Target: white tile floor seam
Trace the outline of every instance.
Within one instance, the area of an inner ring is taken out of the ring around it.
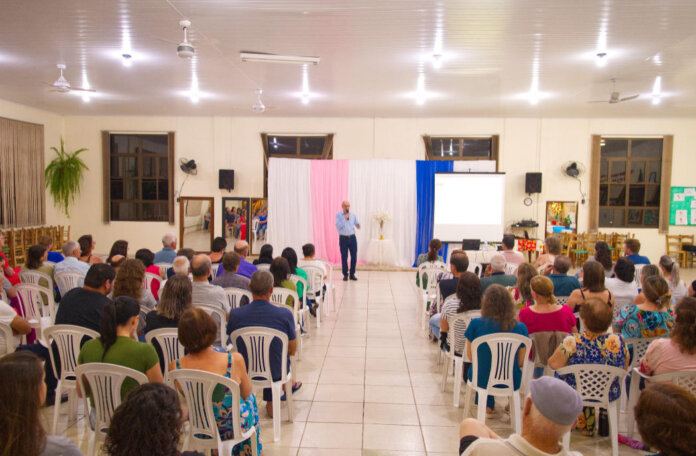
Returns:
[[[460,409],[452,405],[452,375],[448,376],[446,392],[441,392],[441,366],[438,362],[438,345],[428,341],[418,319],[414,274],[410,272],[358,271],[359,282],[341,282],[340,277],[336,283],[336,308],[328,317],[322,316],[321,328],[317,328],[313,317],[311,334],[304,337],[302,359],[297,365],[297,374],[304,387],[295,394],[295,423],[283,421],[281,427],[282,436],[279,442],[273,442],[272,420],[267,417],[259,389],[255,389],[259,403],[261,423],[260,430],[265,456],[285,455],[304,456],[405,456],[410,455],[455,456],[458,448],[458,424],[464,417],[464,389],[461,394]],[[574,432],[570,448],[586,455],[607,454],[610,450],[609,438],[585,438]],[[85,431],[85,421],[81,419],[69,427],[65,434],[74,439],[86,452],[89,433]],[[512,432],[509,421],[502,412],[505,401],[497,405],[498,418],[486,421],[499,434],[506,436]],[[621,445],[620,455],[637,455],[641,453]],[[66,429],[66,416],[62,414],[59,429]],[[281,415],[287,419],[287,410],[283,406]],[[52,408],[47,408],[45,415],[52,416]]]

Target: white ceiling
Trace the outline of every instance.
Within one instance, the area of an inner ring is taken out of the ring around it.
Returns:
[[[425,117],[462,116],[675,117],[696,116],[696,0],[186,0],[3,0],[0,30],[0,98],[64,114],[84,115],[250,115],[256,88],[263,88],[265,105],[276,107],[264,116],[366,116]],[[301,104],[302,66],[241,62],[238,55],[241,50],[322,57],[319,66],[309,68],[310,104]],[[174,50],[183,37],[178,22],[183,17],[190,19],[197,52],[196,67],[202,100],[194,105],[187,96],[192,80],[192,61],[178,58]],[[56,62],[67,64],[66,78],[75,86],[83,85],[83,72],[97,93],[85,104],[79,95],[51,93],[43,83],[57,79]],[[619,105],[587,104],[588,100],[610,97],[612,76],[623,96],[640,93],[640,99]],[[520,96],[531,89],[534,57],[538,60],[538,88],[546,97],[535,106]],[[606,30],[607,66],[598,68],[594,58],[602,30]],[[124,32],[129,33],[134,57],[129,69],[120,62]],[[426,103],[419,107],[414,98],[419,70],[425,73]],[[442,37],[443,67],[434,69],[431,59],[439,32]],[[651,104],[653,81],[661,75],[663,94],[660,105]]]

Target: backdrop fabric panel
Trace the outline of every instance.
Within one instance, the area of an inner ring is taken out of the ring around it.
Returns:
[[[295,249],[301,259],[301,246],[312,241],[312,213],[310,191],[310,160],[302,159],[272,158],[269,160],[268,179],[268,220],[267,237],[274,250],[274,257],[279,256],[284,248],[291,247]]]
[[[358,246],[358,261],[365,262],[368,246],[371,239],[379,239],[379,223],[373,218],[376,212],[385,212],[390,215],[392,220],[385,223],[384,230],[384,239],[393,239],[397,250],[397,266],[411,266],[414,260],[413,254],[415,246],[416,232],[416,162],[411,160],[389,160],[373,159],[371,160],[351,160],[350,165],[348,193],[352,211],[356,214],[361,224],[361,229],[357,230]]]
[[[342,202],[348,198],[349,162],[345,160],[311,160],[310,171],[311,209],[313,221],[311,228],[317,257],[328,260],[335,265],[341,262],[338,234],[335,224],[335,216],[341,209]]]
[[[428,252],[429,243],[432,238],[434,230],[434,222],[433,218],[434,210],[434,176],[436,172],[453,172],[453,161],[447,161],[433,160],[431,161],[416,161],[416,186],[417,196],[417,224],[415,242],[415,257],[411,264],[416,267],[415,262],[419,254]],[[447,245],[444,245],[442,250],[443,258],[447,258]]]

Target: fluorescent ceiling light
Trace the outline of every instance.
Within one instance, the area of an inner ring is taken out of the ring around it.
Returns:
[[[661,76],[656,76],[653,86],[652,97],[652,104],[655,105],[659,104],[661,101],[661,97],[662,93],[661,88]]]
[[[307,64],[317,65],[320,61],[319,57],[296,56],[288,55],[281,55],[264,53],[248,52],[242,51],[240,54],[240,59],[244,62],[274,63],[295,64],[309,65]]]

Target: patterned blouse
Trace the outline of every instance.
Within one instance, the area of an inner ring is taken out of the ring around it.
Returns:
[[[626,361],[629,356],[628,349],[621,335],[615,334],[605,334],[595,337],[589,337],[586,333],[567,336],[560,347],[562,351],[568,360],[567,365],[569,366],[581,364],[599,364],[617,367],[624,369],[626,368]],[[621,389],[617,378],[612,385],[610,391],[609,400],[613,401],[619,398]],[[574,388],[576,387],[575,376],[571,374],[567,375],[560,375],[556,374],[556,377],[561,379]]]
[[[638,338],[661,337],[667,336],[671,331],[674,325],[674,317],[671,311],[647,311],[639,309],[636,305],[629,305],[621,309],[614,325],[621,330],[621,333],[624,338]]]

